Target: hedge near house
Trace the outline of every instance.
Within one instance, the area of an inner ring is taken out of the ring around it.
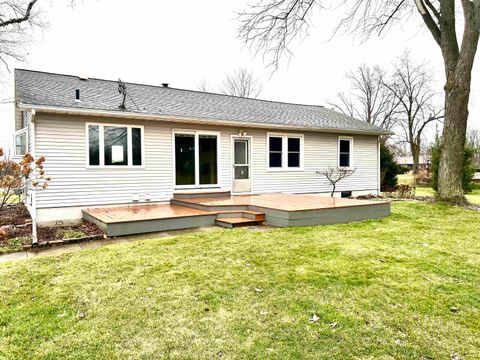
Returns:
[[[398,181],[397,176],[398,174],[403,172],[403,168],[395,162],[393,154],[387,145],[381,144],[380,147],[380,165],[381,187],[381,191],[393,191],[397,185]]]
[[[464,152],[464,158],[462,178],[462,188],[465,193],[469,193],[474,189],[474,185],[473,180],[475,173],[475,169],[473,164],[473,160],[475,152],[475,148],[470,144],[466,144]],[[441,152],[441,142],[436,142],[431,148],[431,159],[432,181],[432,187],[437,193],[438,189],[438,180],[439,168]]]

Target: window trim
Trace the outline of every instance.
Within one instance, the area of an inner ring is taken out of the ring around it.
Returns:
[[[13,153],[15,158],[20,158],[22,157],[29,152],[28,145],[28,127],[24,127],[24,128],[14,132],[13,141]],[[17,149],[16,140],[17,136],[21,135],[24,134],[25,134],[25,154],[17,154]]]
[[[340,136],[338,137],[337,146],[337,164],[338,168],[345,169],[352,169],[354,166],[353,160],[354,158],[354,140],[353,136]],[[340,141],[342,140],[348,140],[350,143],[349,166],[340,166]]]
[[[304,171],[304,158],[305,154],[304,149],[304,134],[294,133],[286,133],[268,132],[266,139],[266,156],[267,172],[297,172]],[[269,147],[270,141],[270,137],[278,137],[282,138],[282,167],[270,167],[270,151]],[[288,138],[295,138],[300,139],[300,162],[299,167],[288,167]]]
[[[221,132],[217,131],[184,129],[172,129],[172,152],[173,188],[174,190],[191,189],[201,189],[216,188],[220,187],[221,179]],[[183,185],[176,185],[176,160],[175,137],[176,134],[181,134],[194,135],[195,155],[195,184]],[[213,135],[217,136],[217,184],[200,184],[199,152],[199,135]]]
[[[87,169],[143,169],[145,168],[145,146],[144,135],[145,133],[143,125],[112,123],[86,122],[85,125],[85,165]],[[127,128],[127,144],[128,148],[127,157],[128,165],[105,165],[104,131],[104,126],[115,127],[122,127]],[[89,165],[89,126],[99,126],[99,165]],[[133,165],[132,131],[130,130],[133,128],[140,128],[141,132],[141,151],[142,165]]]

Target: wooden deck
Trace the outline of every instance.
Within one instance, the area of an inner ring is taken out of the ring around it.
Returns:
[[[96,224],[110,236],[114,236],[179,229],[193,228],[203,226],[218,225],[230,227],[256,225],[264,223],[278,227],[320,225],[342,223],[384,217],[390,215],[390,206],[388,202],[325,197],[319,195],[271,194],[236,196],[222,195],[215,196],[211,194],[200,198],[197,193],[190,197],[184,194],[173,199],[170,204],[156,204],[123,206],[83,209],[83,215],[85,219]]]
[[[247,195],[223,197],[203,197],[188,198],[176,199],[188,206],[188,204],[197,205],[201,205],[212,208],[228,206],[248,206],[264,208],[268,209],[292,212],[339,208],[366,206],[374,206],[385,202],[366,200],[360,200],[344,198],[335,198],[312,194],[305,195],[301,194],[264,194],[260,195]]]
[[[187,207],[170,204],[150,204],[146,205],[138,205],[126,206],[110,207],[86,209],[84,212],[107,224],[141,221],[186,217],[200,216],[209,214],[212,212]]]

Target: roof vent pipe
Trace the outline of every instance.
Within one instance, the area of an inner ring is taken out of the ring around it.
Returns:
[[[75,92],[75,101],[80,101],[80,89],[76,89]]]
[[[169,83],[162,83],[162,87],[167,88],[169,87]]]

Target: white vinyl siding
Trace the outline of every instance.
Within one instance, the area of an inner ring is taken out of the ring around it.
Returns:
[[[36,156],[46,156],[45,171],[52,179],[47,190],[37,193],[37,208],[51,208],[81,206],[93,206],[132,203],[132,194],[138,194],[141,203],[148,194],[152,202],[165,201],[171,198],[175,189],[174,164],[174,129],[219,132],[218,148],[219,154],[218,173],[219,179],[218,190],[231,190],[232,160],[231,156],[232,142],[232,135],[238,135],[240,129],[232,127],[218,127],[150,121],[114,121],[107,119],[103,123],[92,117],[64,116],[37,113],[35,126]],[[297,193],[327,193],[331,190],[328,182],[315,172],[338,164],[338,134],[310,132],[295,133],[299,136],[303,136],[303,171],[288,171],[272,172],[268,169],[267,142],[268,130],[242,128],[251,139],[251,165],[252,193],[284,192]],[[144,126],[144,164],[141,168],[123,167],[89,168],[86,164],[86,123],[100,123]],[[339,183],[337,191],[359,191],[376,193],[378,185],[378,148],[376,136],[352,135],[354,142],[353,160],[356,170],[355,174]]]

